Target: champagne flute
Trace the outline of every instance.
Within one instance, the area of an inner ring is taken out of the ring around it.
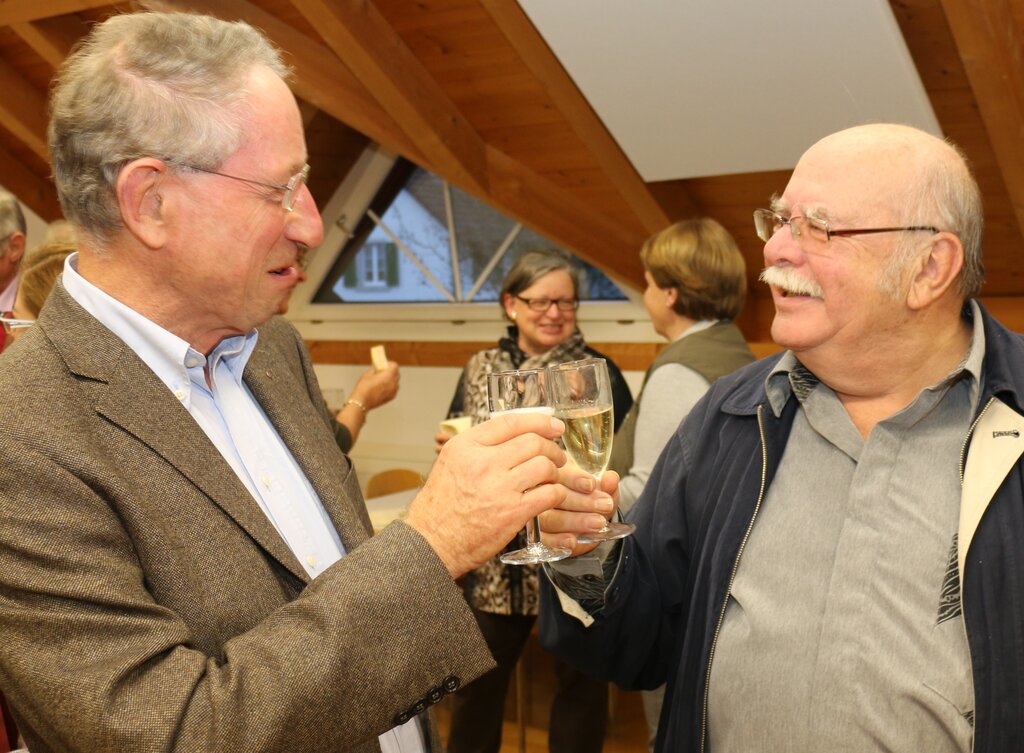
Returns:
[[[565,432],[562,439],[566,452],[581,469],[599,479],[606,469],[610,459],[613,439],[613,408],[610,382],[606,361],[602,358],[589,358],[582,360],[551,366],[549,378],[555,415],[565,423]],[[625,537],[635,532],[635,524],[620,522],[607,522],[601,530],[582,533],[577,536],[579,543],[596,543]]]
[[[488,375],[487,384],[488,411],[491,417],[517,412],[553,414],[547,387],[547,372],[543,369],[520,370],[493,372]],[[560,560],[570,556],[571,550],[564,547],[548,547],[539,540],[540,531],[538,517],[533,517],[526,525],[527,547],[501,554],[500,560],[506,564],[519,565],[535,564]]]

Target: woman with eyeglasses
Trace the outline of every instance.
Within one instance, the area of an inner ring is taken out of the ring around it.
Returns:
[[[568,256],[557,250],[529,250],[517,259],[503,281],[499,302],[511,326],[496,347],[477,352],[465,367],[449,410],[449,417],[468,415],[477,423],[487,419],[486,378],[491,371],[534,368],[592,357],[606,358],[612,385],[616,429],[634,402],[628,386],[616,364],[587,345],[577,326],[576,314],[579,303],[580,273]],[[463,588],[498,667],[454,695],[448,753],[497,753],[500,748],[504,702],[511,675],[533,627],[538,609],[538,570],[536,566],[507,566],[496,558],[466,576]],[[595,680],[555,659],[555,670],[559,686],[552,705],[549,730],[549,750],[553,753],[595,753],[601,750],[607,719],[607,683]],[[505,548],[516,549],[526,545],[523,532]],[[442,432],[435,437],[439,447],[450,437]]]

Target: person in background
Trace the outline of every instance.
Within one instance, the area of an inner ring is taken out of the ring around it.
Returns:
[[[66,258],[76,250],[74,242],[58,241],[46,243],[33,247],[25,254],[22,266],[21,281],[14,305],[14,315],[19,319],[36,320],[43,306],[64,268]]]
[[[303,121],[280,54],[254,27],[189,13],[115,14],[96,26],[66,60],[51,94],[49,144],[58,196],[77,243],[37,320],[0,359],[0,394],[18,395],[0,411],[0,685],[31,752],[162,751],[180,753],[279,753],[283,751],[426,753],[438,740],[429,707],[490,669],[494,663],[455,579],[494,556],[530,517],[558,503],[585,506],[591,495],[613,504],[556,446],[562,422],[544,415],[499,417],[448,442],[405,516],[374,536],[352,466],[337,445],[308,351],[295,327],[277,314],[299,279],[298,257],[322,241],[323,224],[305,181],[309,171]]]
[[[771,337],[786,350],[717,380],[672,437],[629,516],[637,533],[605,552],[577,548],[574,572],[550,568],[562,598],[546,583],[543,594],[542,640],[548,648],[630,688],[667,684],[657,750],[675,753],[706,751],[1005,753],[1024,749],[1024,338],[996,322],[977,299],[983,283],[981,196],[965,159],[951,143],[909,126],[872,123],[825,136],[802,155],[782,195],[753,213],[775,309]],[[542,517],[550,541],[590,525],[575,518],[596,508],[563,507]]]
[[[20,275],[20,281],[10,318],[4,322],[11,341],[15,340],[33,322],[37,319],[42,306],[63,270],[66,257],[75,251],[74,243],[62,242],[40,244],[24,254]]]
[[[14,318],[12,313],[19,282],[19,272],[26,241],[26,221],[21,207],[15,196],[6,190],[0,189],[0,317]],[[2,352],[11,328],[5,325],[0,331],[0,352]]]
[[[369,412],[393,400],[398,393],[400,377],[398,362],[388,361],[386,368],[379,371],[372,366],[360,376],[344,404],[338,409],[332,409],[335,422],[335,434],[337,443],[344,453],[349,454],[367,419]]]
[[[647,286],[644,293],[644,303],[656,332],[669,341],[646,372],[639,396],[615,436],[609,468],[619,473],[619,509],[627,513],[641,493],[660,454],[683,419],[716,379],[756,360],[734,321],[743,307],[746,289],[745,262],[732,236],[714,219],[703,218],[681,221],[649,237],[640,251]],[[653,751],[664,691],[663,687],[641,694],[649,733],[649,748]]]
[[[494,347],[472,355],[460,377],[448,415],[471,415],[476,423],[488,419],[486,388],[487,376],[492,371],[536,368],[595,356],[607,359],[613,394],[615,422],[617,428],[632,405],[631,392],[616,364],[587,345],[576,323],[580,291],[580,273],[569,257],[557,250],[542,249],[526,252],[516,260],[503,281],[499,303],[510,324],[507,335]],[[536,566],[509,566],[494,558],[465,577],[464,592],[498,666],[452,698],[452,719],[447,753],[496,753],[500,749],[504,703],[510,679],[537,617],[538,570]],[[607,685],[557,660],[555,668],[559,686],[550,713],[549,748],[552,753],[593,753],[601,749],[607,718]],[[515,549],[526,545],[521,531],[505,549]],[[435,438],[441,447],[449,439],[443,432]]]

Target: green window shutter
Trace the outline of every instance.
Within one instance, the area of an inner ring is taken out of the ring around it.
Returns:
[[[357,274],[357,268],[356,257],[353,255],[344,273],[344,281],[343,283],[345,288],[356,288],[358,283]]]
[[[389,287],[396,287],[399,283],[398,250],[396,244],[388,243],[385,248],[386,282]]]

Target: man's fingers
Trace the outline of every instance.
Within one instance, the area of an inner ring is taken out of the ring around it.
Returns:
[[[545,512],[541,519],[541,526],[544,531],[551,534],[581,534],[601,530],[607,523],[607,518],[601,514],[589,512],[575,512],[566,510],[563,505]]]
[[[545,413],[535,412],[513,412],[498,416],[468,430],[479,444],[494,446],[501,444],[519,435],[530,433],[537,434],[548,439],[555,439],[564,433],[564,424],[558,419]]]
[[[558,482],[558,469],[551,459],[542,455],[534,455],[511,468],[509,472],[513,488],[528,489],[545,484],[554,484]]]
[[[461,443],[473,441],[489,456],[494,458],[489,463],[488,467],[496,469],[511,470],[535,458],[543,458],[557,468],[565,464],[566,460],[565,453],[551,439],[537,433],[513,434],[503,442],[494,444],[482,443],[476,429],[487,427],[487,423],[480,425],[460,434],[452,440]]]

